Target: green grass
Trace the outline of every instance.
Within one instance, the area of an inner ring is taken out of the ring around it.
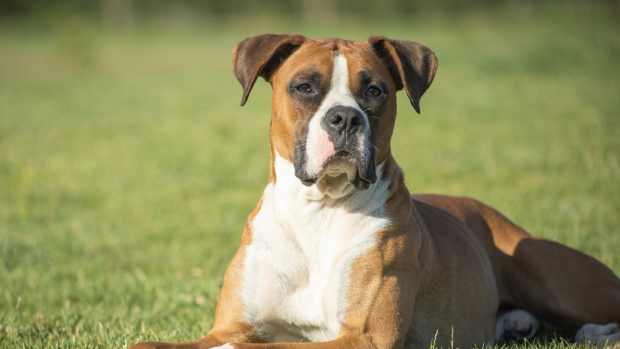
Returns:
[[[126,31],[101,30],[81,20],[59,21],[43,26],[4,24],[0,30],[0,348],[120,348],[141,339],[185,340],[203,335],[210,326],[223,271],[236,246],[245,217],[259,197],[267,176],[267,131],[270,105],[268,84],[259,83],[246,108],[237,107],[241,91],[231,72],[231,51],[237,41],[252,34],[271,31],[294,31],[312,35],[364,39],[371,33],[418,40],[435,49],[441,62],[436,81],[422,101],[423,115],[417,116],[402,97],[392,148],[405,171],[411,191],[472,195],[494,206],[536,234],[579,248],[620,271],[620,38],[617,20],[593,9],[541,11],[510,9],[497,12],[449,17],[435,16],[395,21],[342,21],[338,23],[296,23],[282,19],[231,20],[219,23],[174,22]],[[568,347],[562,341],[530,346]]]

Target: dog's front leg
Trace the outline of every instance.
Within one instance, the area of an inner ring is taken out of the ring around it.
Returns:
[[[147,342],[134,345],[129,349],[205,349],[209,348],[214,349],[285,349],[344,349],[367,349],[376,348],[368,336],[343,336],[332,341],[311,343],[229,343],[221,344],[221,340],[216,339],[208,336],[199,341],[180,343]]]
[[[266,343],[228,342],[214,348],[223,349],[335,349],[398,349],[403,348],[406,336],[411,326],[414,303],[417,290],[416,273],[411,270],[395,270],[392,266],[394,261],[388,261],[384,259],[394,257],[377,250],[372,251],[356,260],[352,267],[356,272],[351,275],[347,301],[347,310],[342,322],[339,336],[334,340],[310,343],[290,343],[282,342]]]
[[[144,342],[133,345],[128,349],[203,349],[223,347],[226,348],[226,343],[233,342],[244,342],[250,340],[247,332],[244,327],[238,328],[227,331],[216,331],[212,330],[208,335],[201,339],[196,341],[190,342],[173,343],[171,342]]]
[[[312,343],[261,343],[265,338],[256,333],[256,329],[245,321],[243,305],[239,293],[243,261],[246,245],[242,244],[226,272],[216,311],[214,327],[207,336],[195,342],[177,343],[150,342],[137,344],[129,349],[206,349],[210,348],[229,349],[313,349],[317,348],[338,349],[342,348],[359,349],[401,349],[411,326],[415,297],[417,293],[419,276],[409,261],[399,259],[410,254],[406,237],[401,234],[379,234],[382,243],[353,261],[346,294],[346,312],[341,320],[340,332],[337,338],[329,341]]]
[[[307,343],[244,343],[226,344],[212,348],[215,349],[372,349],[376,348],[369,336],[361,335],[363,336],[343,336],[331,341]]]
[[[361,299],[352,303],[351,311],[347,316],[349,321],[343,325],[343,329],[339,337],[331,341],[307,343],[287,343],[283,342],[267,343],[238,343],[230,342],[213,348],[220,349],[398,349],[403,348],[405,337],[411,325],[411,311],[413,304],[413,300],[408,292],[410,289],[394,274],[369,283],[359,290],[365,296],[373,293],[372,297]]]

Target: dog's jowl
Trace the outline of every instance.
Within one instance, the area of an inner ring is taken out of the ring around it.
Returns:
[[[411,195],[389,147],[396,118],[396,92],[403,89],[415,110],[420,112],[420,100],[434,79],[439,62],[431,49],[414,42],[375,37],[359,42],[336,39],[316,40],[297,35],[268,35],[252,37],[240,42],[234,52],[234,72],[243,89],[242,104],[246,103],[258,76],[269,82],[273,90],[270,135],[270,177],[260,200],[248,218],[239,247],[225,275],[212,329],[199,341],[183,343],[140,343],[131,348],[142,348],[425,348],[431,344],[464,348],[502,341],[534,337],[542,325],[550,325],[570,334],[571,340],[604,344],[620,343],[620,281],[611,270],[595,259],[560,244],[534,237],[492,208],[474,199],[439,195]]]

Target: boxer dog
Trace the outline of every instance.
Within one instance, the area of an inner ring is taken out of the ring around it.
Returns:
[[[298,35],[255,35],[239,43],[233,54],[234,71],[243,89],[241,104],[245,104],[259,75],[271,84],[273,92],[270,131],[270,179],[258,203],[247,220],[238,249],[224,277],[213,328],[206,337],[192,343],[140,343],[131,348],[254,348],[295,349],[386,348],[469,347],[511,339],[532,337],[543,323],[570,334],[576,341],[607,345],[620,341],[620,281],[611,270],[593,258],[558,243],[534,237],[493,208],[471,198],[436,195],[411,195],[389,147],[396,115],[396,91],[405,90],[415,111],[420,112],[420,99],[434,79],[439,61],[430,49],[418,43],[377,37],[361,42],[336,39],[315,40]]]

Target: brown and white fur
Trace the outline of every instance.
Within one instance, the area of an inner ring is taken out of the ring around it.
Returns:
[[[411,195],[389,147],[396,114],[396,91],[404,89],[418,112],[419,100],[434,78],[438,62],[433,52],[418,43],[375,37],[361,43],[337,39],[315,40],[298,35],[262,35],[243,40],[234,51],[235,73],[243,88],[243,105],[259,75],[269,81],[273,90],[270,134],[271,176],[260,201],[247,220],[239,248],[226,273],[212,330],[200,341],[184,343],[140,343],[131,348],[302,348],[417,348],[432,345],[466,348],[511,339],[532,337],[543,323],[562,330],[578,341],[609,345],[620,340],[620,281],[611,270],[592,258],[560,244],[533,237],[489,206],[473,199],[438,195]]]

